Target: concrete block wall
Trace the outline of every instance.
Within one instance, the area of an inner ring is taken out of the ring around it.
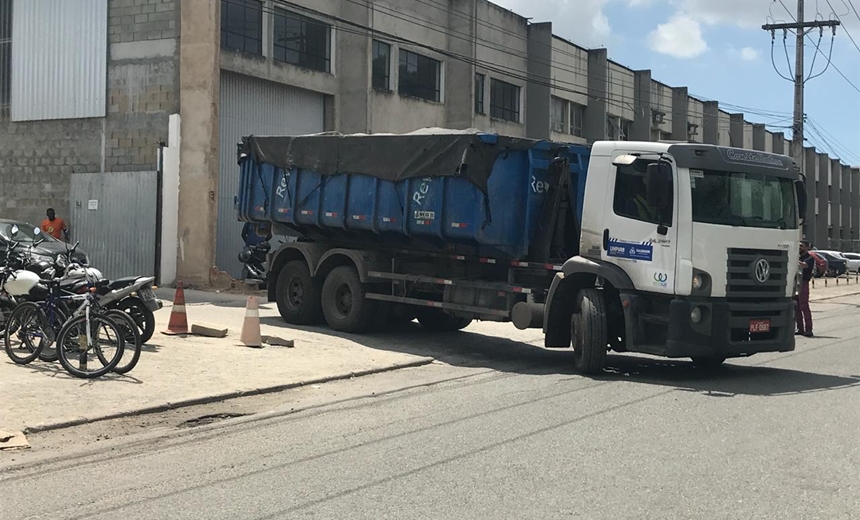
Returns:
[[[0,119],[0,217],[18,219],[35,223],[42,220],[46,206],[54,207],[61,217],[69,214],[69,190],[72,174],[106,171],[143,171],[156,169],[158,142],[167,140],[169,115],[178,111],[177,18],[177,0],[108,0],[108,46],[107,116],[103,118],[17,122]]]
[[[177,0],[111,0],[109,7],[109,44],[117,43],[175,38],[178,34],[176,12]]]
[[[68,196],[71,173],[99,172],[101,157],[101,143],[102,119],[81,119],[64,121],[42,121],[15,123],[0,120],[0,218],[18,219],[37,224],[44,218],[46,207],[54,207],[62,218],[68,216]]]

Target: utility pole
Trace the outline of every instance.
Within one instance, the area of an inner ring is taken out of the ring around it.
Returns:
[[[804,22],[804,0],[798,0],[796,23],[767,24],[762,26],[765,31],[769,31],[773,36],[777,30],[789,31],[793,29],[796,33],[796,62],[794,78],[795,89],[794,94],[794,111],[792,133],[792,139],[789,152],[800,170],[803,171],[804,129],[804,43],[806,35],[812,30],[817,28],[821,30],[831,27],[835,34],[835,28],[841,24],[838,20]]]

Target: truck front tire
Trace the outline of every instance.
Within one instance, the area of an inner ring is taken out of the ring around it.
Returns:
[[[593,288],[580,290],[577,297],[579,312],[574,314],[571,321],[571,336],[574,353],[574,361],[576,369],[583,374],[594,374],[601,373],[604,369],[607,352],[607,329],[606,308],[602,292]]]
[[[322,315],[321,300],[321,283],[311,277],[307,264],[299,259],[287,263],[279,272],[276,287],[276,300],[279,312],[284,321],[290,324],[301,325],[310,325],[318,323]]]
[[[365,332],[373,322],[375,306],[375,301],[366,298],[366,289],[354,267],[348,266],[340,266],[332,270],[325,279],[322,290],[322,307],[325,318],[330,327],[338,332],[357,333]]]

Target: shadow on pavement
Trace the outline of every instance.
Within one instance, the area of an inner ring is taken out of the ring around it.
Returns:
[[[319,333],[352,341],[370,348],[431,357],[450,365],[468,367],[483,367],[504,372],[533,375],[556,374],[576,376],[571,350],[547,350],[540,347],[544,336],[535,330],[534,340],[529,343],[473,332],[438,333],[428,334],[418,323],[412,322],[381,332],[364,335],[342,334],[323,327],[289,326],[298,330]],[[711,370],[695,367],[690,360],[672,360],[629,354],[608,356],[606,371],[594,379],[634,382],[671,387],[716,396],[730,397],[736,395],[773,396],[849,388],[860,385],[860,376],[843,377],[772,367],[735,365],[730,358],[723,366]],[[260,322],[277,327],[287,327],[279,317],[263,317]]]
[[[600,379],[611,379],[674,387],[683,390],[698,392],[715,397],[732,397],[736,395],[769,396],[787,395],[841,389],[860,386],[860,376],[851,376],[847,377],[814,373],[774,367],[735,365],[730,358],[723,366],[708,370],[695,367],[691,362],[680,360],[668,360],[630,355],[610,355],[607,361],[607,374]]]
[[[80,378],[73,376],[66,371],[59,362],[53,362],[51,363],[39,361],[35,361],[25,365],[18,365],[22,368],[50,377],[79,381],[84,385],[96,384],[100,382],[113,381],[137,384],[142,384],[142,381],[132,376],[131,373],[127,374],[118,374],[111,372],[100,377],[91,379]]]

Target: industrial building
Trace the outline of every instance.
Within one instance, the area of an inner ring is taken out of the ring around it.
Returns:
[[[0,0],[0,216],[37,222],[48,205],[71,217],[72,230],[82,241],[86,232],[91,250],[110,240],[135,248],[143,263],[128,257],[103,258],[103,262],[155,271],[165,283],[178,278],[190,283],[208,284],[212,265],[238,276],[241,241],[232,202],[238,186],[236,143],[249,134],[301,134],[333,130],[343,132],[406,132],[425,127],[472,128],[509,135],[581,143],[603,140],[682,140],[788,153],[784,135],[721,108],[719,102],[692,98],[686,87],[664,85],[647,70],[634,70],[608,59],[607,49],[587,49],[554,35],[552,22],[535,23],[485,0]],[[812,199],[804,233],[819,248],[857,250],[860,243],[860,170],[808,147],[803,166]]]

